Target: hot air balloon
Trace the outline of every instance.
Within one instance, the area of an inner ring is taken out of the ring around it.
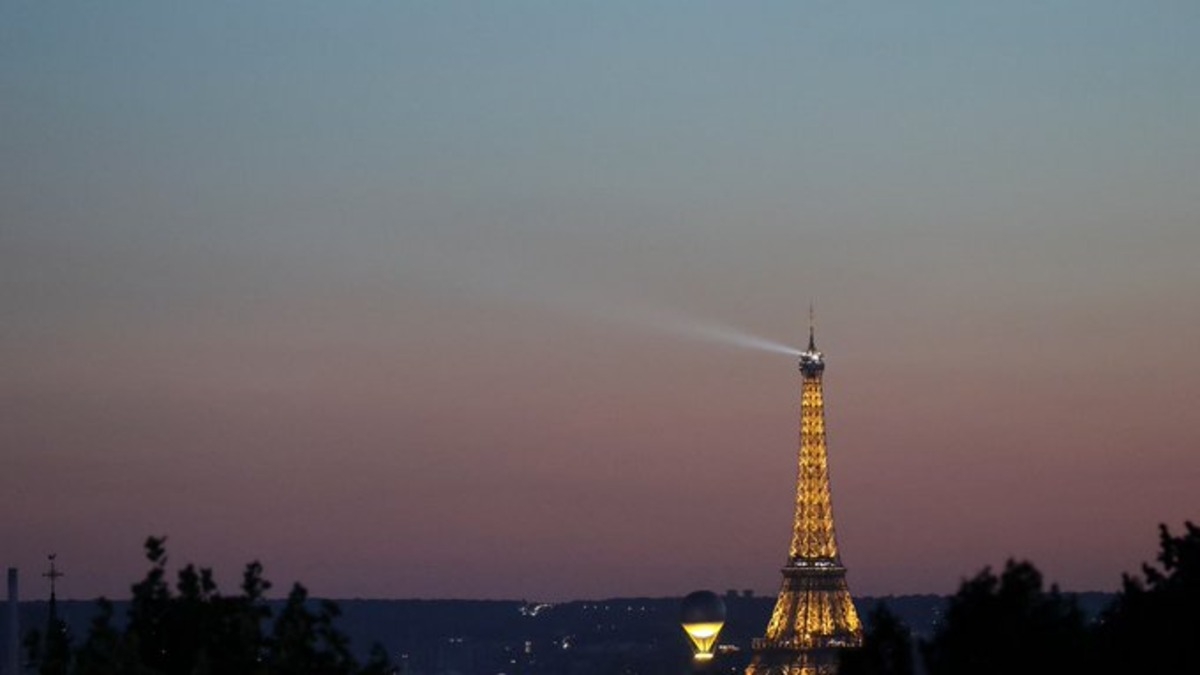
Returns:
[[[726,608],[721,598],[711,591],[695,591],[684,598],[681,608],[681,625],[692,643],[694,650],[694,659],[699,661],[711,660],[718,636],[725,622]]]

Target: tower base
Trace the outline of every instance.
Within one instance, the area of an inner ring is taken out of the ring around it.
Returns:
[[[820,649],[804,651],[798,651],[787,649],[767,649],[755,650],[750,664],[745,671],[745,675],[837,675],[839,661],[837,649]]]

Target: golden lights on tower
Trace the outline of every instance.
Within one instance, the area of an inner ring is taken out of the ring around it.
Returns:
[[[861,646],[862,628],[851,599],[837,545],[833,521],[824,417],[823,378],[825,367],[824,354],[816,349],[811,323],[808,348],[800,354],[800,370],[802,374],[797,486],[792,536],[787,563],[782,570],[783,583],[764,637],[753,640],[754,655],[745,675],[828,675],[836,672],[836,649]]]

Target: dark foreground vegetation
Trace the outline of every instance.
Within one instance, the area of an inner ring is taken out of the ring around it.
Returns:
[[[220,595],[210,570],[188,565],[179,571],[173,591],[166,579],[164,539],[149,538],[145,546],[151,567],[144,579],[133,585],[126,618],[119,628],[110,601],[98,600],[98,611],[81,643],[74,645],[65,624],[52,618],[44,635],[33,631],[25,641],[30,663],[39,675],[381,675],[392,672],[385,654],[377,648],[364,666],[351,653],[348,639],[334,624],[340,610],[330,601],[310,602],[304,587],[296,583],[276,616],[263,595],[272,585],[262,577],[262,566],[255,561],[245,566],[239,595]]]
[[[882,604],[868,614],[863,649],[844,654],[841,675],[911,675],[919,663],[929,675],[1007,675],[1017,672],[1032,675],[1085,672],[1093,674],[1186,675],[1200,673],[1200,528],[1188,521],[1184,534],[1173,536],[1165,525],[1160,527],[1160,549],[1156,565],[1144,564],[1141,575],[1124,575],[1120,593],[1096,619],[1088,621],[1073,597],[1062,593],[1054,586],[1045,589],[1041,573],[1029,562],[1009,561],[999,576],[988,568],[963,583],[946,608],[945,620],[930,638],[915,644],[909,630]]]
[[[294,586],[286,601],[263,599],[268,586],[257,563],[247,565],[238,595],[220,595],[208,570],[183,567],[174,585],[167,584],[163,540],[150,539],[146,548],[151,567],[145,578],[133,586],[133,599],[115,605],[102,600],[86,629],[82,617],[69,632],[62,624],[28,641],[30,672],[59,675],[266,675],[417,674],[670,675],[689,671],[687,648],[677,624],[678,599],[636,599],[544,605],[506,601],[347,601],[343,617],[335,603],[310,599],[301,585]],[[1191,675],[1200,671],[1200,528],[1190,522],[1178,537],[1161,527],[1158,562],[1125,579],[1116,595],[1072,595],[1045,584],[1039,571],[1029,562],[1009,561],[999,573],[986,569],[964,582],[953,597],[890,598],[865,606],[865,647],[844,654],[842,675],[989,675],[993,673],[1121,673]],[[721,641],[732,648],[707,667],[708,673],[738,673],[746,666],[749,638],[762,632],[772,602],[770,598],[728,595],[729,620]],[[368,652],[363,646],[374,640],[387,644],[394,666],[378,646]],[[357,638],[353,651],[347,634]]]

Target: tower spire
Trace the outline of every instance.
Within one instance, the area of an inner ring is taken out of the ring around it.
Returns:
[[[57,614],[56,585],[57,580],[65,575],[56,568],[56,553],[48,554],[49,570],[41,576],[48,578],[50,583],[50,593],[47,624],[47,640],[53,640],[65,637],[66,624],[60,620]]]
[[[815,341],[815,316],[813,303],[810,300],[809,311],[809,333],[808,352],[816,352]]]
[[[782,571],[783,583],[764,637],[753,640],[753,658],[744,675],[829,675],[836,673],[838,648],[861,646],[862,635],[861,625],[851,600],[835,536],[831,503],[824,419],[823,387],[824,357],[815,347],[811,309],[809,349],[799,355],[802,376],[798,476],[792,537],[787,562]]]
[[[48,578],[50,582],[50,595],[52,606],[55,600],[56,590],[56,580],[66,575],[56,568],[56,553],[52,553],[48,555],[49,565],[49,570],[41,576]]]
[[[49,561],[49,570],[42,575],[50,580],[50,597],[42,663],[42,672],[66,672],[70,657],[70,646],[66,623],[57,615],[56,596],[56,580],[65,575],[56,568],[56,554],[51,553],[48,557]]]
[[[810,301],[809,314],[809,337],[807,349],[799,355],[800,362],[799,366],[806,379],[810,377],[819,377],[824,368],[823,354],[815,347],[815,323],[813,306]]]

